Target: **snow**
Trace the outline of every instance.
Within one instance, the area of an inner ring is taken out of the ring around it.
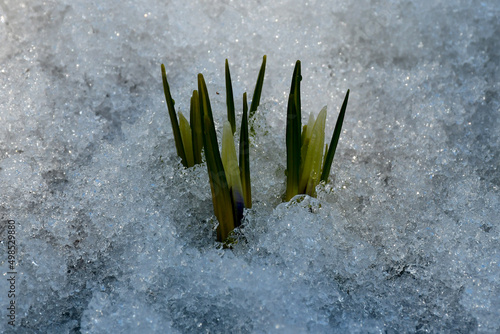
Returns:
[[[227,1],[21,1],[5,0],[0,3],[0,203],[1,226],[0,332],[33,333],[337,333],[468,332],[493,333],[500,331],[500,169],[500,21],[500,8],[496,1],[297,1],[287,0],[251,2]],[[260,107],[256,114],[250,156],[254,207],[246,212],[244,227],[238,231],[240,242],[228,251],[215,242],[215,220],[205,164],[184,170],[176,153],[161,84],[160,63],[165,63],[175,106],[186,114],[197,74],[202,71],[207,82],[220,141],[225,116],[224,59],[229,58],[239,125],[243,91],[251,96],[264,53],[268,60]],[[352,90],[329,184],[318,187],[318,199],[300,195],[285,204],[285,126],[287,97],[295,60],[302,60],[302,98],[303,116],[328,106],[325,140],[329,141],[345,91]],[[7,220],[16,222],[16,328],[8,325]]]

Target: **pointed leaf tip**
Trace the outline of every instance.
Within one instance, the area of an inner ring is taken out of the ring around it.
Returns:
[[[235,133],[236,129],[235,110],[233,93],[232,82],[229,67],[228,61],[226,58],[225,65],[225,76],[226,94],[227,116],[229,122],[230,122],[233,134]]]
[[[164,64],[161,64],[162,79],[165,97],[170,118],[172,128],[174,136],[175,144],[178,156],[181,158],[182,164],[186,167],[188,167],[188,164],[185,152],[178,121],[174,105],[175,103],[171,96],[170,90],[168,82],[165,68]]]
[[[324,160],[324,164],[322,173],[321,177],[321,181],[328,182],[331,167],[336,150],[340,136],[345,114],[349,96],[350,90],[348,89],[345,96],[335,127],[326,157]]]
[[[259,73],[254,91],[254,93],[252,97],[252,102],[250,108],[249,116],[251,119],[254,115],[260,104],[261,94],[264,80],[265,72],[267,57],[268,56],[264,55],[261,67]]]

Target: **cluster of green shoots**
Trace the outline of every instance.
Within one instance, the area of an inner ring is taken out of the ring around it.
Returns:
[[[252,208],[249,160],[249,133],[248,128],[249,118],[253,117],[259,106],[265,72],[266,58],[264,55],[249,111],[246,92],[243,96],[243,112],[240,132],[239,153],[237,157],[233,136],[236,131],[235,109],[230,71],[227,59],[225,65],[225,72],[227,119],[223,126],[221,152],[219,149],[209,96],[203,75],[198,74],[198,89],[192,92],[190,107],[190,121],[180,112],[176,115],[164,65],[161,65],[164,92],[174,135],[177,153],[186,168],[202,163],[202,152],[204,152],[210,183],[214,213],[218,220],[217,239],[221,242],[231,243],[231,232],[242,223],[244,208]],[[301,122],[300,88],[301,74],[300,61],[297,61],[294,71],[288,104],[286,134],[287,160],[287,184],[285,197],[287,201],[297,194],[307,194],[315,197],[315,189],[320,181],[327,182],[331,166],[339,138],[349,95],[348,90],[341,109],[330,145],[326,145],[324,158],[323,159],[324,133],[326,118],[326,108],[322,109],[316,119],[310,114],[308,122],[302,129]]]
[[[190,111],[190,124],[180,111],[177,118],[174,107],[174,101],[171,96],[164,65],[161,64],[164,91],[174,135],[177,152],[184,166],[189,167],[202,162],[201,156],[202,148],[204,152],[210,181],[214,212],[219,222],[217,230],[217,241],[227,241],[232,231],[241,224],[244,208],[252,208],[250,176],[248,114],[252,117],[259,105],[264,78],[266,62],[266,57],[264,55],[254,92],[249,113],[246,93],[243,94],[243,113],[240,132],[239,155],[238,160],[233,136],[236,130],[235,109],[230,71],[227,59],[225,65],[227,120],[223,126],[222,148],[220,153],[208,91],[202,74],[198,74],[198,90],[194,90],[191,98]]]
[[[297,194],[304,194],[315,196],[316,187],[320,181],[328,182],[331,167],[339,139],[349,96],[349,89],[347,92],[336,123],[330,146],[325,146],[325,136],[326,106],[321,110],[316,119],[312,113],[310,113],[307,125],[301,126],[301,100],[300,95],[301,65],[300,61],[297,61],[294,70],[288,102],[287,112],[286,135],[287,161],[287,178],[285,199],[288,201]],[[323,159],[323,147],[325,147],[325,153]]]

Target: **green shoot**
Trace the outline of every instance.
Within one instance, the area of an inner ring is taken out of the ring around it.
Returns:
[[[314,193],[315,187],[319,182],[322,164],[324,141],[324,131],[326,119],[326,108],[323,108],[319,114],[310,132],[310,137],[305,139],[309,144],[303,156],[303,165],[299,182],[299,192],[312,195]]]
[[[248,120],[248,109],[247,96],[245,92],[243,95],[243,114],[242,118],[240,134],[239,157],[239,163],[241,179],[244,201],[246,208],[252,208],[251,191],[250,177],[249,156],[249,143]]]
[[[191,98],[190,109],[190,115],[192,134],[192,142],[193,148],[194,164],[198,164],[202,163],[201,153],[203,146],[202,121],[202,115],[200,110],[199,101],[198,91],[194,90]]]
[[[250,108],[250,112],[249,117],[252,118],[257,110],[260,103],[261,94],[263,85],[265,72],[266,62],[267,57],[264,54],[261,67],[259,73],[254,91],[254,93],[252,97],[252,102]]]
[[[299,193],[300,168],[301,158],[301,122],[300,99],[301,62],[297,60],[293,75],[288,104],[287,113],[286,136],[287,160],[287,184],[285,197],[287,201]]]
[[[192,133],[190,125],[186,118],[185,118],[181,112],[178,113],[179,119],[179,124],[182,141],[185,154],[185,157],[187,162],[187,166],[192,166],[194,165],[194,161],[192,145]]]
[[[202,137],[202,120],[200,112],[198,92],[195,89],[191,98],[190,111],[190,124],[181,112],[178,113],[178,119],[174,107],[175,102],[171,96],[170,90],[164,65],[162,63],[161,67],[164,91],[174,136],[178,156],[179,156],[184,167],[191,167],[202,162],[201,156],[201,152],[203,144]]]
[[[198,74],[198,80],[199,102],[201,113],[203,116],[203,137],[204,149],[211,188],[212,197],[214,212],[219,222],[217,230],[217,237],[218,241],[225,241],[228,237],[231,231],[235,228],[234,219],[235,215],[234,213],[230,191],[220,154],[217,141],[215,128],[207,88],[202,74]]]
[[[228,62],[227,58],[225,61],[225,74],[226,94],[227,114],[228,120],[230,123],[232,130],[232,134],[234,135],[236,128],[235,111],[233,94],[231,78]]]
[[[171,96],[166,74],[165,67],[162,63],[161,65],[162,77],[164,92],[168,109],[172,127],[178,156],[180,157],[184,166],[188,168],[188,165],[181,136],[181,134],[175,111],[174,105],[175,103]]]
[[[231,126],[229,122],[225,122],[223,127],[222,148],[222,161],[228,185],[231,195],[234,216],[234,226],[236,227],[240,225],[243,215],[244,203],[242,187],[240,173],[240,169],[238,163]]]
[[[350,90],[347,90],[337,121],[328,151],[326,154],[326,156],[321,177],[321,181],[328,182],[331,167],[335,153],[338,142],[340,137],[342,126],[347,105],[349,96]]]

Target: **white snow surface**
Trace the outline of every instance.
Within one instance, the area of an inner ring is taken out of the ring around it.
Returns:
[[[385,1],[373,0],[305,1],[285,0],[238,1],[163,1],[1,0],[0,7],[0,232],[1,236],[0,333],[496,333],[500,332],[500,7],[497,0],[474,1],[460,0]],[[252,121],[255,129],[250,152],[254,207],[246,211],[238,245],[225,250],[215,241],[214,218],[206,165],[183,169],[177,156],[161,83],[160,63],[165,64],[177,110],[187,112],[197,73],[205,74],[219,135],[225,118],[224,59],[230,60],[239,125],[243,91],[251,97],[263,55],[267,55],[267,67],[260,108]],[[329,183],[318,187],[318,198],[299,196],[284,204],[286,103],[295,60],[302,60],[302,95],[303,117],[328,105],[327,137],[329,141],[346,89],[352,92]],[[7,222],[16,221],[16,328],[8,325]]]

